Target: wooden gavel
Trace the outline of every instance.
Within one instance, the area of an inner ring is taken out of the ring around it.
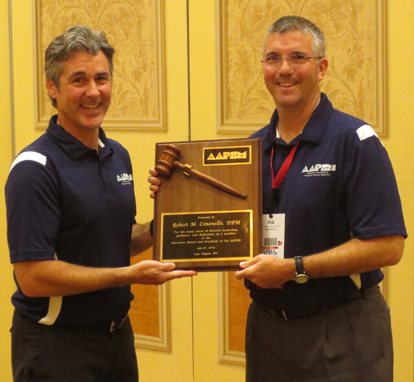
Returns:
[[[182,170],[184,175],[188,177],[193,176],[198,178],[221,190],[238,197],[246,200],[247,195],[231,187],[212,177],[202,173],[192,168],[192,166],[188,164],[183,164],[178,161],[181,151],[177,146],[171,144],[167,144],[161,155],[161,156],[156,165],[155,168],[159,175],[169,178],[174,167],[178,167]]]

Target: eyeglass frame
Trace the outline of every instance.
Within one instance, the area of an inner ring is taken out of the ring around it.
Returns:
[[[310,59],[321,59],[325,57],[323,56],[319,56],[315,57],[311,56],[306,56],[303,54],[298,53],[294,53],[287,57],[283,57],[275,55],[271,55],[268,57],[260,61],[263,64],[267,63],[265,64],[274,65],[279,67],[283,64],[283,60],[287,60],[290,66],[299,66],[305,64],[305,62],[309,62]],[[300,56],[303,60],[296,63],[292,64],[291,59],[292,61],[292,57],[298,59],[299,59]],[[275,61],[269,62],[269,61],[272,57]]]

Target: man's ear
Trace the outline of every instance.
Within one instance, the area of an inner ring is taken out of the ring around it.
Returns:
[[[52,99],[56,100],[58,91],[55,84],[54,83],[50,78],[47,78],[46,81],[46,87],[49,95]]]
[[[319,72],[318,77],[319,81],[321,81],[324,77],[325,74],[328,67],[328,61],[325,57],[321,59],[320,59],[318,67]]]

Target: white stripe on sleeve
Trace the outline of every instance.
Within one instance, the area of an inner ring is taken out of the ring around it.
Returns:
[[[43,165],[44,167],[46,164],[47,158],[45,155],[32,151],[28,151],[22,153],[17,156],[11,165],[9,172],[10,173],[13,168],[19,163],[23,161],[28,161],[26,160],[34,161]]]

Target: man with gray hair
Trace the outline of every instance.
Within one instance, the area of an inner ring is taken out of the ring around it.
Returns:
[[[6,195],[9,246],[17,287],[12,299],[15,310],[12,329],[12,365],[14,381],[97,382],[138,382],[138,371],[133,334],[128,315],[132,295],[129,285],[137,283],[158,285],[175,278],[194,275],[195,272],[174,270],[175,264],[152,261],[142,261],[130,266],[130,258],[150,247],[152,242],[149,224],[137,224],[135,220],[136,210],[131,160],[126,149],[115,141],[108,138],[100,126],[110,104],[112,87],[112,61],[114,49],[108,42],[104,33],[82,25],[72,27],[52,41],[46,51],[46,87],[58,114],[51,118],[47,132],[20,152],[12,164],[5,189]]]
[[[384,276],[380,268],[397,264],[402,256],[406,232],[399,195],[393,170],[387,153],[371,126],[361,120],[334,109],[327,96],[320,91],[319,83],[324,77],[328,64],[325,54],[325,39],[319,28],[307,19],[296,16],[285,16],[276,21],[269,29],[265,38],[262,64],[265,83],[276,104],[270,124],[251,135],[262,139],[263,247],[263,254],[241,263],[235,277],[244,280],[253,301],[249,309],[246,330],[246,382],[391,382],[393,378],[393,352],[389,309],[380,292],[378,285]],[[152,198],[162,183],[153,167],[149,179]]]
[[[320,92],[319,84],[329,66],[325,54],[325,39],[319,28],[307,19],[295,16],[287,16],[279,19],[269,28],[264,41],[263,70],[265,83],[277,106],[269,124],[251,136],[263,139],[263,224],[267,234],[264,253],[240,264],[241,270],[236,272],[236,278],[244,279],[253,301],[249,309],[246,331],[247,382],[329,382],[391,382],[393,378],[393,352],[389,310],[377,286],[384,277],[380,268],[397,264],[402,256],[406,234],[399,195],[392,167],[386,151],[371,126],[361,120],[334,109],[326,95]]]

